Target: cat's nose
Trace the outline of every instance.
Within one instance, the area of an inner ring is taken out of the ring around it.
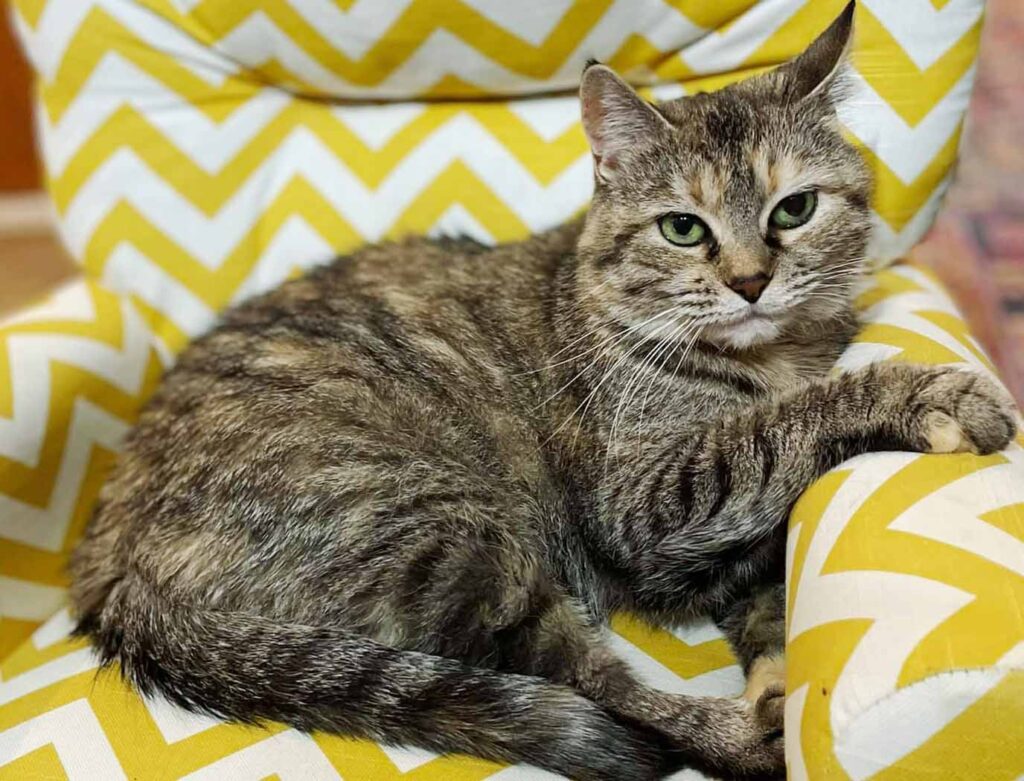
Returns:
[[[753,303],[758,300],[771,280],[771,276],[765,273],[759,273],[752,276],[741,277],[732,279],[727,282],[728,287],[738,294],[748,302]]]

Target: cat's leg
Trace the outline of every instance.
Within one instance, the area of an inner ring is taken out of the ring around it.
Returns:
[[[598,523],[593,527],[640,607],[653,614],[673,615],[688,610],[707,612],[736,602],[777,568],[788,512],[802,491],[816,478],[848,457],[887,449],[939,452],[968,449],[984,453],[1005,447],[1015,430],[1012,406],[1001,390],[979,375],[951,369],[884,364],[812,385],[779,400],[755,404],[734,418],[719,421],[691,435],[644,443],[637,458],[636,442],[628,445],[634,457],[617,459],[601,485]],[[743,763],[781,761],[783,700],[779,686],[780,669],[770,661],[780,645],[784,612],[781,588],[772,596],[754,598],[745,613],[752,623],[739,622],[731,634],[750,672],[758,673],[748,693],[754,704],[736,700],[671,697],[640,686],[611,663],[602,668],[600,653],[585,655],[575,687],[620,715],[653,725],[673,738],[689,758],[725,762],[725,774],[761,773]],[[713,722],[722,730],[706,729]]]
[[[888,450],[946,452],[967,449],[986,454],[1004,448],[1016,429],[1012,404],[1001,388],[977,373],[942,367],[924,367],[886,363],[816,383],[777,399],[754,403],[740,413],[689,433],[664,433],[658,441],[623,442],[623,458],[610,460],[616,467],[606,471],[598,496],[598,516],[591,533],[601,536],[605,553],[629,585],[635,602],[650,613],[670,614],[685,609],[706,613],[741,596],[772,572],[785,536],[785,522],[796,499],[817,477],[846,459],[863,453]]]
[[[747,596],[734,601],[715,611],[714,619],[727,638],[742,666],[747,682],[743,697],[752,703],[756,703],[769,692],[768,698],[785,696],[785,665],[784,654],[785,632],[785,587],[783,583],[768,583],[755,588]]]
[[[531,616],[515,634],[524,652],[518,672],[541,676],[572,687],[619,718],[660,735],[679,764],[726,779],[775,779],[783,777],[782,700],[772,692],[750,703],[742,699],[671,694],[656,690],[639,681],[605,642],[603,630],[590,622],[571,600],[563,599],[553,602],[540,616]]]
[[[606,645],[603,627],[550,577],[546,568],[532,553],[543,546],[528,537],[529,522],[509,524],[493,517],[469,533],[464,512],[445,521],[436,511],[431,519],[421,506],[417,529],[423,538],[389,546],[389,556],[402,562],[394,568],[362,575],[369,582],[385,577],[386,587],[373,588],[373,623],[359,628],[378,640],[501,672],[541,678],[570,688],[614,718],[624,733],[598,737],[619,754],[622,778],[650,778],[649,769],[664,760],[666,767],[692,766],[724,778],[776,778],[782,769],[781,716],[759,704],[753,708],[741,700],[670,695],[643,685]],[[337,618],[347,626],[353,616],[347,611]],[[508,716],[496,711],[490,718],[505,722]],[[507,513],[517,512],[510,503]]]
[[[602,627],[558,583],[541,555],[545,542],[530,535],[536,524],[526,514],[530,502],[506,498],[497,512],[467,514],[465,506],[416,502],[416,525],[395,532],[395,513],[378,526],[369,550],[387,552],[389,567],[346,567],[354,594],[365,594],[365,598],[336,600],[337,622],[386,644],[507,673],[541,678],[569,687],[616,718],[630,734],[618,737],[619,746],[631,742],[633,754],[614,748],[621,756],[621,778],[642,778],[642,761],[648,768],[662,758],[706,770],[719,777],[773,778],[782,768],[779,714],[745,704],[742,700],[668,695],[641,684],[606,646]],[[502,723],[507,717],[497,711],[490,717]]]

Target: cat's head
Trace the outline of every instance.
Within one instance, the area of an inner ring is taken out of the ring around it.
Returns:
[[[700,339],[725,348],[742,349],[778,339],[790,326],[823,324],[848,311],[870,234],[869,203],[872,181],[860,154],[842,137],[834,106],[852,30],[853,2],[805,52],[782,67],[709,94],[698,94],[651,106],[605,66],[593,63],[584,72],[581,87],[583,124],[593,152],[596,189],[579,243],[580,272],[590,303],[619,326],[635,328],[634,334],[672,340]]]

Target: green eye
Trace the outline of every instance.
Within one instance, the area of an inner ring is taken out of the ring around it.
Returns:
[[[673,244],[680,246],[694,246],[704,241],[709,236],[709,231],[705,223],[694,214],[670,213],[660,218],[658,224],[664,238]]]
[[[811,190],[786,197],[775,207],[771,213],[769,220],[773,227],[781,229],[788,229],[798,227],[806,223],[811,217],[816,209],[817,201],[816,194]]]

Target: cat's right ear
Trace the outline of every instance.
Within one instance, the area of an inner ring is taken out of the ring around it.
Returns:
[[[668,128],[668,124],[658,111],[643,99],[608,67],[592,61],[586,67],[583,73],[580,90],[582,123],[594,157],[595,174],[599,181],[612,181],[621,171],[623,163],[631,151],[649,142],[662,130]]]

